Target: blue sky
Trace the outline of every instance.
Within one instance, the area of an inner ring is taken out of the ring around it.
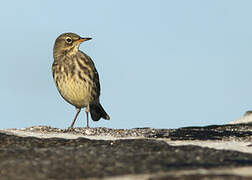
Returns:
[[[80,45],[80,49],[92,57],[99,72],[102,89],[101,96],[101,103],[111,117],[110,121],[91,122],[91,127],[132,128],[139,127],[172,128],[184,126],[197,126],[215,124],[223,124],[241,117],[245,111],[252,109],[252,54],[252,26],[251,22],[252,12],[252,1],[218,0],[204,1],[196,0],[186,1],[157,0],[121,1],[116,0],[98,1],[39,1],[25,0],[23,1],[7,1],[1,4],[0,18],[1,24],[0,49],[1,69],[0,73],[1,87],[1,124],[0,128],[19,128],[38,125],[44,125],[62,128],[67,128],[71,123],[75,112],[75,108],[63,100],[57,91],[52,78],[51,65],[53,61],[52,52],[54,42],[58,35],[64,32],[73,32],[83,36],[92,37],[93,39]],[[83,110],[76,122],[76,126],[86,126],[85,114]]]

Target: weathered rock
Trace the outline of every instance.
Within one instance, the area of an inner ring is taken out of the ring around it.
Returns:
[[[234,140],[251,141],[252,133],[252,124],[240,124],[236,125],[214,125],[202,127],[188,127],[176,129],[160,129],[150,135],[147,135],[147,137],[162,138],[169,138],[172,140]]]
[[[103,128],[76,128],[71,133],[76,134],[80,133],[86,135],[98,135],[116,137],[142,137],[142,139],[95,140],[84,138],[71,139],[53,138],[44,139],[33,137],[20,137],[4,133],[0,133],[0,179],[78,179],[94,177],[98,178],[109,177],[131,174],[135,175],[140,174],[150,174],[162,172],[171,172],[181,170],[187,170],[219,168],[228,168],[252,166],[252,154],[225,150],[219,150],[190,145],[186,146],[171,146],[161,140],[167,138],[171,140],[227,140],[231,139],[244,140],[250,140],[252,133],[252,125],[246,124],[240,125],[231,125],[181,128],[177,129],[161,129],[139,128],[128,130],[118,130]],[[194,174],[178,176],[169,174],[168,175],[149,177],[149,179],[188,179],[245,179],[248,177],[237,176],[226,174]],[[68,133],[59,129],[47,127],[31,127],[23,130],[27,131],[48,133],[52,132],[57,133]],[[156,138],[162,138],[157,140]]]

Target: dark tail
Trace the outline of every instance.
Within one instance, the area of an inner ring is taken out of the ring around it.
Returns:
[[[101,118],[108,120],[110,119],[109,115],[107,114],[100,103],[96,104],[90,104],[90,108],[91,118],[95,121],[97,121]]]

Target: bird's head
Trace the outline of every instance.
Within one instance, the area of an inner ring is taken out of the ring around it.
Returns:
[[[79,45],[83,42],[92,39],[90,38],[84,38],[79,36],[79,35],[72,33],[62,33],[56,40],[54,46],[54,53],[63,53],[69,55],[70,55],[74,54],[78,52]]]

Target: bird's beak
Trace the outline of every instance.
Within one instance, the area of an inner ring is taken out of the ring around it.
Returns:
[[[91,40],[93,38],[79,38],[81,39],[77,40],[80,44],[81,43],[85,41]]]

